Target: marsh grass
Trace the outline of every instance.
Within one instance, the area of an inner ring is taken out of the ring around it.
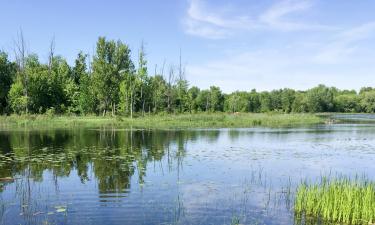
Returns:
[[[198,113],[194,114],[171,114],[155,115],[139,116],[132,119],[128,117],[121,116],[111,117],[89,116],[61,116],[39,115],[16,115],[0,117],[0,128],[31,127],[37,128],[83,126],[87,127],[108,126],[142,128],[158,128],[162,129],[173,128],[242,128],[260,126],[271,127],[275,127],[299,125],[306,125],[322,123],[323,119],[312,114],[289,114],[267,113],[242,113],[238,114],[224,113]]]
[[[307,221],[312,219],[343,224],[375,224],[375,183],[369,181],[365,178],[361,178],[357,177],[353,179],[343,177],[334,179],[322,178],[321,183],[313,184],[302,183],[297,189],[294,208],[295,214],[298,219],[303,218]]]

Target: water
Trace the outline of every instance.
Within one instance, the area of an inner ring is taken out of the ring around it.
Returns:
[[[288,128],[212,129],[178,130],[132,130],[101,127],[94,129],[18,130],[0,130],[0,178],[12,177],[0,182],[0,224],[192,224],[234,224],[239,221],[243,224],[294,224],[293,204],[295,187],[303,180],[316,181],[322,175],[365,175],[370,179],[375,179],[375,124],[348,122],[342,124],[320,125],[308,127]]]

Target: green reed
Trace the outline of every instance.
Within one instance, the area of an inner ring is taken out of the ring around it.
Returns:
[[[349,224],[371,224],[375,223],[375,183],[371,182],[364,178],[349,179],[344,177],[330,180],[326,178],[322,178],[321,182],[317,184],[312,184],[302,183],[297,189],[294,210],[297,217],[304,217],[308,220],[312,218],[320,219],[331,222]]]
[[[323,123],[324,119],[313,114],[293,114],[271,113],[239,113],[237,114],[216,112],[218,113],[193,113],[175,114],[141,115],[137,115],[133,118],[125,116],[106,117],[96,116],[70,116],[62,115],[58,116],[38,115],[22,115],[0,116],[0,129],[9,129],[22,127],[37,128],[59,127],[82,126],[86,127],[111,126],[141,128],[227,128],[253,127],[257,126],[274,127],[297,125],[305,125]]]

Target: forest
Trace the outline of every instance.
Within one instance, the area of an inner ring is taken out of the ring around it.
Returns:
[[[368,87],[364,87],[358,92],[354,90],[339,90],[338,88],[321,85],[304,91],[285,88],[271,91],[258,91],[249,84],[249,91],[237,91],[230,93],[223,93],[219,87],[213,85],[208,89],[201,89],[195,86],[190,86],[188,81],[185,77],[185,69],[181,62],[181,53],[178,65],[173,65],[166,67],[165,63],[150,70],[147,65],[146,54],[143,43],[139,49],[137,56],[137,62],[132,62],[132,54],[128,45],[121,41],[109,40],[104,37],[99,37],[96,45],[95,54],[91,57],[83,52],[79,52],[73,65],[69,65],[65,58],[54,53],[55,43],[51,40],[47,62],[41,62],[36,54],[28,54],[23,36],[21,34],[15,43],[14,60],[10,60],[10,54],[3,51],[0,52],[0,113],[4,115],[17,114],[55,114],[78,115],[122,115],[126,116],[167,113],[228,112],[272,112],[295,113],[340,112],[358,112],[371,113],[375,112],[375,89]]]

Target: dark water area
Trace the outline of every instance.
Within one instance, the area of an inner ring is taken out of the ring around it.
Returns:
[[[206,224],[280,224],[295,224],[293,205],[295,188],[303,181],[316,181],[323,175],[331,176],[342,175],[348,176],[365,175],[373,181],[375,177],[375,123],[350,123],[319,125],[307,127],[289,128],[211,129],[171,130],[133,130],[104,127],[94,129],[6,130],[0,131],[0,204],[0,224]]]

